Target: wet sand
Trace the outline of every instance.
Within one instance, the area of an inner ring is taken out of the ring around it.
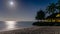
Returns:
[[[39,26],[41,27],[36,27],[26,28],[13,30],[8,31],[4,31],[0,32],[0,34],[60,34],[60,26]]]

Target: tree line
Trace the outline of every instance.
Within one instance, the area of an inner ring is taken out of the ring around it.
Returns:
[[[59,2],[55,3],[52,3],[47,6],[45,10],[46,11],[40,10],[38,11],[36,16],[35,19],[39,21],[40,20],[47,19],[45,17],[47,13],[49,14],[60,13],[60,0],[57,1]]]

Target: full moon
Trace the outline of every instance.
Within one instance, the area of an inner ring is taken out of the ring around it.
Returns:
[[[10,5],[14,5],[14,1],[13,3],[11,0]]]
[[[6,7],[8,8],[9,12],[15,11],[17,7],[18,6],[17,1],[13,0],[7,0],[6,3]]]

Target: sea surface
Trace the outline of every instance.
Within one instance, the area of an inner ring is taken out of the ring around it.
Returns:
[[[32,23],[34,22],[30,21],[16,21],[18,22],[14,21],[0,21],[0,31],[5,30],[11,30],[19,28],[24,28],[29,27],[33,27]]]

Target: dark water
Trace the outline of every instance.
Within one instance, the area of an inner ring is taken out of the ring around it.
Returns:
[[[17,22],[16,26],[21,27],[19,26],[24,27],[31,27],[33,22]]]
[[[8,22],[0,21],[0,30],[5,30],[6,28],[6,30],[18,28],[30,27],[32,27],[32,23],[34,22],[26,21],[14,22]]]

